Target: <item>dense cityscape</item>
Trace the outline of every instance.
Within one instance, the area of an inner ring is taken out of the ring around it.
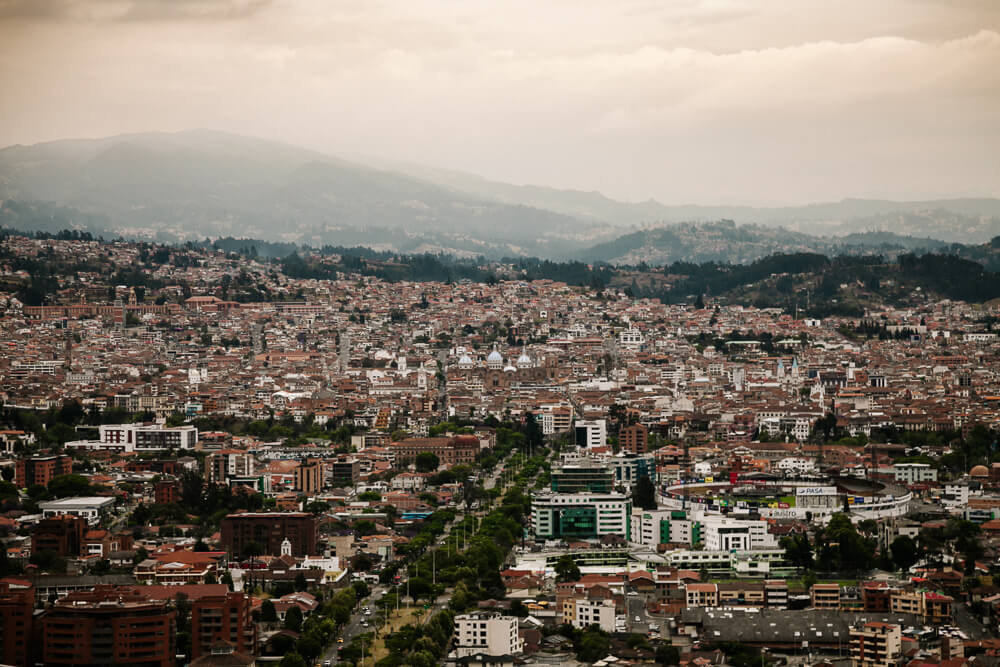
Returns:
[[[258,257],[256,249],[95,240],[88,235],[7,233],[0,242],[0,393],[3,403],[0,425],[0,663],[14,665],[671,665],[993,665],[1000,654],[1000,454],[1000,343],[994,330],[999,308],[910,289],[904,302],[844,315],[831,302],[790,308],[741,306],[702,292],[670,304],[642,294],[633,286],[671,278],[642,267],[619,285],[590,265],[562,281],[495,260],[475,267],[479,278],[393,280],[392,271],[417,263],[414,257],[379,255],[363,260],[302,250],[282,259]]]

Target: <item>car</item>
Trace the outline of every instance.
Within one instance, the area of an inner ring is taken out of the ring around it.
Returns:
[[[626,594],[629,596],[638,596],[638,592],[636,591],[630,591]]]
[[[361,626],[365,628],[369,627],[369,624],[367,620],[363,620],[365,621],[362,621]]]
[[[344,638],[342,637],[338,637],[337,642],[340,644],[344,643]]]
[[[639,623],[641,622],[641,617],[637,615],[637,616],[634,617],[634,622]]]
[[[323,662],[323,667],[332,667],[332,662],[331,660],[327,660]]]

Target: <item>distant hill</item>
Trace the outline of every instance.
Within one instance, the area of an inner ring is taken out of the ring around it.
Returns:
[[[1000,199],[965,199],[922,202],[895,202],[858,199],[785,208],[668,206],[652,200],[637,203],[619,202],[598,193],[499,183],[464,173],[392,163],[364,164],[274,142],[204,130],[175,133],[132,134],[98,139],[66,140],[0,149],[0,227],[49,231],[70,227],[110,236],[176,241],[233,236],[312,245],[363,245],[377,249],[492,257],[534,256],[559,259],[665,262],[680,259],[746,262],[773,252],[858,252],[865,248],[930,249],[936,241],[980,244],[1000,234]],[[728,228],[717,227],[721,219],[736,221]]]
[[[436,245],[445,250],[514,254],[547,252],[548,244],[563,246],[589,229],[600,237],[600,225],[534,207],[491,201],[397,173],[382,171],[308,151],[259,140],[205,131],[170,134],[137,134],[105,139],[60,141],[28,147],[16,146],[0,150],[0,199],[15,201],[19,207],[57,207],[63,216],[124,235],[173,240],[233,235],[313,243],[342,243],[363,234],[375,246],[400,236],[390,230],[401,230],[418,245]],[[6,217],[0,223],[11,226]]]
[[[892,258],[903,252],[920,251],[938,251],[950,245],[945,242],[929,238],[917,238],[886,232],[857,233],[841,237],[822,237],[782,228],[752,224],[739,226],[729,220],[711,222],[679,223],[632,232],[582,251],[580,257],[585,260],[633,266],[643,263],[656,266],[679,262],[701,263],[706,262],[748,263],[776,253],[818,253],[831,256],[843,254],[879,254]]]

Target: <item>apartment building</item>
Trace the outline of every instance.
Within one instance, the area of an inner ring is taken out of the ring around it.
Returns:
[[[838,610],[840,606],[841,598],[840,586],[835,583],[815,583],[811,590],[811,606],[816,609],[825,609]]]
[[[897,625],[880,622],[869,622],[850,628],[850,654],[853,667],[894,667],[901,656],[901,628]]]
[[[510,616],[504,616],[498,613],[491,612],[459,615],[455,617],[455,652],[459,658],[480,654],[491,656],[509,656],[523,652],[523,643],[518,633],[518,618]]]
[[[165,601],[150,600],[140,593],[119,590],[112,586],[98,586],[92,590],[72,593],[54,603],[42,619],[40,639],[42,658],[46,665],[101,665],[124,664],[154,667],[172,667],[175,663],[176,614]]]
[[[32,638],[33,624],[34,591],[31,586],[20,588],[7,582],[0,582],[0,663],[7,665],[25,665],[34,664],[35,645]]]
[[[255,473],[256,461],[252,454],[236,449],[224,449],[212,453],[205,458],[205,478],[208,483],[219,484],[226,484],[230,478],[251,476]]]
[[[619,444],[622,451],[631,454],[642,454],[646,452],[648,447],[648,430],[644,425],[636,424],[621,429],[619,433]]]
[[[16,460],[14,483],[20,488],[27,488],[35,484],[46,486],[52,479],[61,475],[70,474],[72,470],[72,458],[65,455],[55,455],[51,456],[38,456],[27,459]]]
[[[588,599],[584,597],[574,597],[565,601],[563,605],[571,605],[573,609],[571,619],[567,620],[573,627],[582,629],[592,625],[597,625],[601,630],[611,633],[616,632],[616,602],[612,599]]]
[[[191,603],[192,653],[192,660],[211,653],[213,644],[223,641],[232,646],[237,652],[253,655],[257,652],[257,626],[251,615],[252,607],[251,598],[244,593],[228,592],[224,594],[200,597]]]

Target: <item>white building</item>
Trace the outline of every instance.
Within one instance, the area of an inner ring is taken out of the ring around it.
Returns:
[[[541,539],[591,539],[606,535],[617,535],[630,539],[631,497],[616,493],[573,493],[569,494],[535,494],[532,499],[532,526],[535,537]]]
[[[575,628],[583,629],[591,625],[598,625],[604,632],[612,633],[616,632],[616,609],[614,600],[608,599],[600,599],[590,600],[583,598],[575,598],[574,603],[574,613],[571,623]]]
[[[707,516],[702,519],[702,531],[705,549],[711,551],[752,551],[772,549],[778,548],[779,544],[775,536],[769,533],[767,522],[762,520],[742,520],[725,517]]]
[[[922,463],[898,463],[893,465],[892,469],[894,480],[901,483],[909,484],[932,481],[936,482],[938,478],[938,471],[928,464]]]
[[[579,420],[575,422],[574,428],[576,444],[580,447],[586,448],[603,447],[607,445],[607,424],[605,419],[600,419],[591,421],[583,420]]]
[[[518,618],[509,616],[503,616],[497,613],[477,613],[455,616],[456,657],[461,658],[479,654],[494,656],[514,655],[523,652],[523,643],[518,634]]]
[[[72,497],[38,503],[44,519],[62,515],[72,515],[85,518],[91,526],[99,524],[101,518],[109,509],[115,500],[111,497]]]
[[[658,544],[676,544],[695,545],[701,542],[702,536],[700,523],[688,517],[688,513],[682,510],[642,510],[636,509],[631,515],[631,541],[642,546],[655,549]]]
[[[198,430],[193,426],[168,427],[156,424],[149,425],[137,424],[99,425],[99,438],[95,441],[75,441],[66,443],[66,448],[89,450],[109,450],[128,453],[135,452],[153,452],[171,449],[180,450],[194,450],[198,443]]]
[[[944,492],[942,496],[942,503],[948,510],[957,509],[961,509],[968,506],[969,496],[969,488],[967,483],[961,482],[947,483],[944,488]]]
[[[812,473],[816,471],[816,464],[814,460],[802,457],[787,457],[780,460],[777,465],[778,470],[786,474],[793,475],[800,475]]]

